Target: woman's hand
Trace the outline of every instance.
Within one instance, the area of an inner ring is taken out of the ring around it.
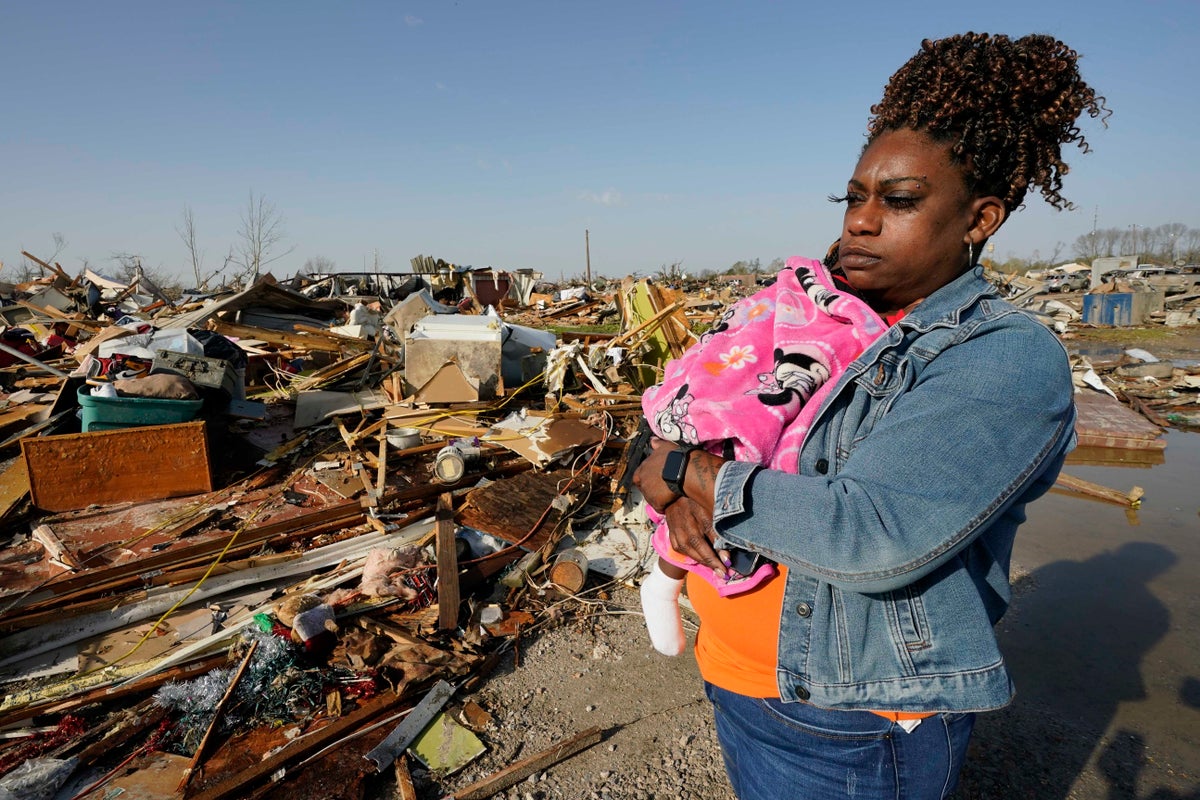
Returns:
[[[711,544],[717,537],[711,514],[698,503],[687,497],[681,497],[666,508],[665,514],[671,546],[678,553],[689,557],[711,568],[719,575],[727,576],[727,567]]]
[[[723,461],[701,450],[692,451],[685,479],[686,496],[677,496],[662,480],[663,464],[668,453],[677,448],[677,444],[655,437],[651,441],[652,450],[634,473],[633,482],[650,506],[666,517],[672,546],[678,552],[708,566],[720,574],[725,574],[726,566],[710,544],[716,537],[712,519],[712,492],[716,473]]]
[[[647,503],[660,514],[664,513],[665,509],[677,499],[677,495],[668,487],[662,479],[663,464],[667,454],[676,448],[676,444],[653,436],[650,440],[652,451],[639,466],[633,475],[633,483],[641,492]]]

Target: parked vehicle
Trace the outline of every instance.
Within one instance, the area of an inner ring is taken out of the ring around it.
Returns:
[[[1045,281],[1045,290],[1051,292],[1062,292],[1066,293],[1078,290],[1086,290],[1090,285],[1089,273],[1082,271],[1067,273],[1063,272],[1048,274]]]

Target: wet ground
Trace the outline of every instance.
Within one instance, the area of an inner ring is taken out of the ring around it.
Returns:
[[[1173,800],[1200,798],[1200,433],[1170,432],[1163,464],[1140,468],[1068,464],[1064,472],[1123,492],[1136,485],[1147,491],[1138,511],[1057,492],[1042,498],[1029,509],[1029,521],[1019,532],[1015,554],[1016,600],[999,630],[1019,692],[1013,707],[980,719],[959,798],[1024,797],[1044,799]]]

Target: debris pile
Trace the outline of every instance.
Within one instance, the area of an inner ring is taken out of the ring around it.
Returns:
[[[532,301],[533,275],[457,269],[420,256],[412,274],[307,276],[284,286],[268,276],[244,290],[174,300],[87,274],[73,280],[58,266],[2,309],[16,354],[0,368],[0,521],[0,677],[6,684],[0,711],[0,797],[68,796],[360,797],[370,777],[418,758],[434,776],[453,773],[482,751],[487,712],[463,700],[505,653],[538,628],[594,611],[573,598],[637,576],[648,553],[648,528],[630,494],[626,447],[640,416],[639,394],[695,337],[683,296],[651,281],[632,281],[607,296]],[[579,304],[614,309],[613,332],[558,336],[546,323],[586,315],[562,312]],[[599,738],[585,730],[555,750],[559,759]],[[462,796],[483,796],[521,771],[514,767]]]
[[[348,273],[299,277],[285,285],[267,276],[246,289],[171,299],[143,279],[127,286],[87,271],[77,277],[26,254],[47,272],[0,309],[0,681],[0,797],[104,796],[218,798],[360,798],[372,776],[394,768],[405,793],[410,756],[435,776],[451,775],[484,751],[489,712],[467,699],[502,657],[537,629],[592,612],[609,583],[638,577],[649,554],[647,525],[630,488],[641,394],[735,298],[755,291],[754,281],[690,283],[678,290],[651,279],[562,288],[541,284],[532,271],[471,270],[419,255],[410,274]],[[1104,403],[1081,402],[1080,432],[1107,446],[1154,449],[1163,425],[1199,426],[1200,374],[1133,352],[1113,363],[1079,362],[1079,383],[1146,425],[1142,430]],[[453,796],[483,798],[599,740],[600,731],[584,730]],[[1062,303],[1046,317],[1061,333],[1080,322],[1074,308]],[[1069,488],[1099,497],[1104,490],[1078,482]]]

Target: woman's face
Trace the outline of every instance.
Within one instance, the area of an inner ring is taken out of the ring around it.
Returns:
[[[839,264],[851,285],[861,292],[877,311],[900,310],[922,299],[962,274],[968,263],[968,239],[977,247],[1004,221],[1003,206],[997,198],[973,198],[968,194],[962,169],[950,161],[949,145],[937,143],[921,132],[904,129],[882,133],[865,149],[848,184],[843,228],[839,250]]]

